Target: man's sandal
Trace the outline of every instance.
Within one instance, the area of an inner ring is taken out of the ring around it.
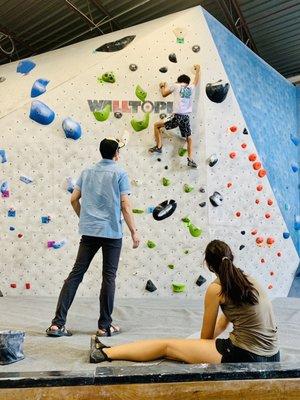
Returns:
[[[65,326],[61,327],[58,327],[58,329],[51,329],[52,327],[51,325],[46,331],[47,336],[54,337],[72,336],[72,334],[71,332],[67,330]]]
[[[116,325],[111,325],[106,329],[101,329],[99,328],[96,333],[96,337],[108,337],[116,335],[120,333],[121,331],[120,327],[119,327]]]

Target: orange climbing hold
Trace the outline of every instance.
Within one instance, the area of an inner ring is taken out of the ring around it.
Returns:
[[[253,236],[257,234],[257,229],[253,229],[251,232],[251,233]]]
[[[15,283],[11,283],[10,286],[12,288],[17,288],[17,284]]]
[[[265,259],[262,258],[261,261],[261,263],[265,263]]]
[[[247,148],[247,144],[246,143],[242,143],[241,146],[244,150],[245,149]]]
[[[270,284],[268,287],[268,289],[272,289],[273,287],[274,286]]]
[[[268,237],[267,240],[267,244],[270,246],[274,244],[275,242],[274,238],[270,237]]]
[[[230,182],[227,183],[227,188],[228,188],[232,187],[232,183]]]
[[[277,254],[278,257],[281,257],[282,255],[281,251],[280,253],[279,251]]]
[[[271,217],[270,213],[266,213],[265,216],[266,219],[269,219]]]
[[[270,206],[274,205],[273,204],[273,200],[272,199],[268,199],[267,205],[268,204]]]
[[[31,284],[27,282],[25,285],[25,287],[26,289],[30,289],[31,288]]]
[[[252,153],[253,154],[250,154],[248,158],[249,160],[249,161],[253,162],[256,161],[257,157],[256,154]]]
[[[229,127],[229,131],[232,133],[236,133],[238,129],[237,126],[233,125]]]
[[[258,175],[261,179],[262,178],[267,174],[266,170],[262,169],[260,169],[258,173]]]
[[[22,238],[23,236],[23,234],[19,233],[18,236],[18,238]]]
[[[270,271],[270,275],[273,276],[274,274],[274,272],[272,271]]]
[[[234,159],[237,155],[237,153],[235,152],[231,152],[229,155],[231,159]]]
[[[237,216],[235,217],[240,217],[241,215],[242,214],[238,211],[238,213],[237,211],[235,215]]]
[[[264,239],[261,237],[257,237],[259,238],[256,238],[256,242],[259,246],[260,245],[264,242]]]
[[[253,165],[253,169],[255,170],[259,170],[261,167],[261,163],[259,162],[254,162]]]
[[[262,185],[258,185],[256,189],[258,190],[256,191],[262,191],[263,190],[263,186]]]
[[[256,204],[259,204],[260,202],[259,198],[258,200],[257,198],[255,201]]]

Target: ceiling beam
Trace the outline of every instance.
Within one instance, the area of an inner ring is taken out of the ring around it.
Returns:
[[[89,17],[77,8],[71,1],[67,0],[65,0],[65,2],[73,11],[74,12],[78,14],[81,18],[82,19],[86,22],[89,27],[89,28],[94,29],[96,28],[97,29],[103,34],[103,31],[98,27],[97,26]]]
[[[0,32],[2,32],[8,36],[12,39],[17,43],[18,43],[28,50],[31,54],[32,55],[37,53],[37,52],[31,45],[27,43],[18,35],[11,31],[7,28],[1,25],[0,26]]]
[[[106,16],[111,19],[112,17],[112,16],[109,11],[108,11],[106,7],[103,6],[100,0],[90,0],[95,6],[98,10]],[[119,23],[115,20],[112,19],[110,22],[111,25],[114,25],[117,30],[121,29],[121,27]]]

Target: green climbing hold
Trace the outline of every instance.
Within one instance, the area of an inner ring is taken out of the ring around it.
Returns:
[[[137,85],[135,91],[135,93],[139,100],[141,100],[142,102],[146,102],[145,101],[147,97],[147,92],[142,89],[140,85]]]
[[[183,148],[179,148],[178,153],[179,156],[182,157],[187,153],[187,149]]]
[[[171,183],[170,179],[163,177],[162,182],[164,187],[165,186],[169,186]]]
[[[187,184],[185,184],[184,187],[184,192],[187,193],[191,193],[189,192],[193,191],[194,187]]]
[[[185,255],[189,254],[189,250],[184,250],[184,254],[187,254]]]
[[[189,217],[187,216],[186,216],[182,218],[182,222],[187,223],[185,224],[190,224],[190,222],[191,222]]]
[[[168,264],[168,268],[173,270],[175,267],[175,265],[173,264]]]
[[[202,230],[194,225],[193,224],[189,224],[189,230],[190,234],[194,237],[198,237],[201,236],[202,232]]]
[[[136,214],[143,214],[144,212],[144,210],[140,209],[132,209],[132,212]]]
[[[150,114],[148,111],[146,114],[145,112],[145,116],[143,120],[137,120],[133,118],[131,121],[131,125],[133,129],[137,132],[141,131],[145,129],[149,126]]]
[[[105,82],[108,83],[115,83],[116,81],[116,80],[115,76],[113,72],[107,72],[102,75],[102,76],[98,78],[98,82],[101,83]]]
[[[148,248],[152,249],[156,247],[156,245],[153,241],[149,240],[147,243]]]
[[[186,288],[185,284],[179,283],[172,283],[172,286],[173,292],[177,293],[184,292],[185,292]]]
[[[109,118],[111,110],[111,106],[112,105],[108,104],[101,110],[97,110],[93,112],[94,116],[96,119],[96,120],[101,122],[105,121]]]

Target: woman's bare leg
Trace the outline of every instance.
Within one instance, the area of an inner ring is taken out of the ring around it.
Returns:
[[[215,340],[191,339],[159,339],[157,340],[145,340],[113,347],[103,349],[107,356],[113,360],[144,361],[150,361],[162,358],[186,362],[187,363],[221,363],[221,356],[216,349]]]

